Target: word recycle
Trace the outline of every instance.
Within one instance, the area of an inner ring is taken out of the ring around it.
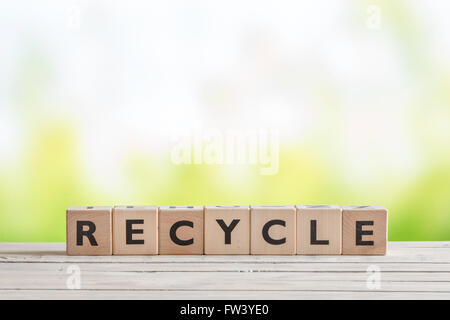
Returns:
[[[101,206],[69,207],[66,212],[66,251],[68,255],[237,255],[385,255],[387,248],[387,209],[382,206],[360,205],[343,206],[331,205],[257,205],[245,206],[241,205],[223,206]]]

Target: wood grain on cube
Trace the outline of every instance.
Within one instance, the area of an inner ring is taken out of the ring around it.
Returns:
[[[296,252],[296,211],[294,206],[272,205],[274,206],[251,206],[251,254],[266,255],[294,255]]]
[[[297,205],[297,254],[312,255],[337,255],[341,254],[342,232],[342,211],[340,206],[332,205]]]
[[[206,206],[204,215],[205,219],[205,246],[204,250],[205,254],[250,254],[250,213],[249,206],[237,206]]]
[[[113,210],[113,255],[132,255],[141,254],[143,255],[158,254],[158,207],[154,206],[116,206]]]
[[[203,254],[203,225],[204,215],[202,206],[186,206],[182,207],[170,206],[162,206],[159,211],[159,253],[163,255],[176,255],[174,254],[198,255]]]
[[[387,209],[381,206],[370,206],[363,205],[359,206],[342,206],[343,222],[343,255],[385,255],[387,248],[387,217],[388,213]]]
[[[106,206],[99,206],[97,207],[89,206],[87,207],[70,207],[66,212],[66,251],[68,255],[112,255],[112,207]]]

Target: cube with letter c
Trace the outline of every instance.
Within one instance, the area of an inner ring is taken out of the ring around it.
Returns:
[[[296,210],[294,206],[284,205],[251,205],[251,255],[294,255],[296,252]]]
[[[161,206],[159,210],[159,253],[163,255],[165,254],[170,255],[180,254],[193,255],[199,255],[203,254],[203,223],[204,219],[202,206]]]

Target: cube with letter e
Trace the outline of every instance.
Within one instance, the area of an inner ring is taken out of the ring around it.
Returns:
[[[154,206],[116,206],[113,210],[113,255],[120,255],[148,254],[153,255],[158,254],[158,207]]]
[[[66,251],[68,255],[112,255],[112,207],[108,206],[86,207],[69,207],[66,212]]]
[[[385,255],[387,248],[387,217],[388,213],[387,209],[382,206],[356,205],[351,206],[342,206],[343,224],[343,244],[342,253],[345,255]]]

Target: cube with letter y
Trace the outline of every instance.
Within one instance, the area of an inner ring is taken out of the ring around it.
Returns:
[[[153,254],[158,254],[158,207],[154,206],[115,206],[113,210],[113,255]]]
[[[340,206],[334,205],[297,205],[297,254],[312,255],[340,255],[342,243],[342,210]]]
[[[198,255],[203,254],[203,206],[161,206],[159,212],[159,253],[163,255],[187,254]]]
[[[99,207],[86,206],[88,207],[69,207],[66,212],[66,251],[68,255],[112,255],[112,207],[107,206]]]
[[[204,248],[205,254],[250,254],[250,213],[249,206],[234,205],[228,206],[219,206],[206,206],[204,215],[205,217],[205,241]]]
[[[296,251],[296,210],[294,206],[284,205],[251,205],[251,255],[295,255]]]
[[[343,255],[385,255],[387,248],[387,219],[388,213],[387,209],[382,206],[356,205],[351,206],[342,206],[343,224]]]

